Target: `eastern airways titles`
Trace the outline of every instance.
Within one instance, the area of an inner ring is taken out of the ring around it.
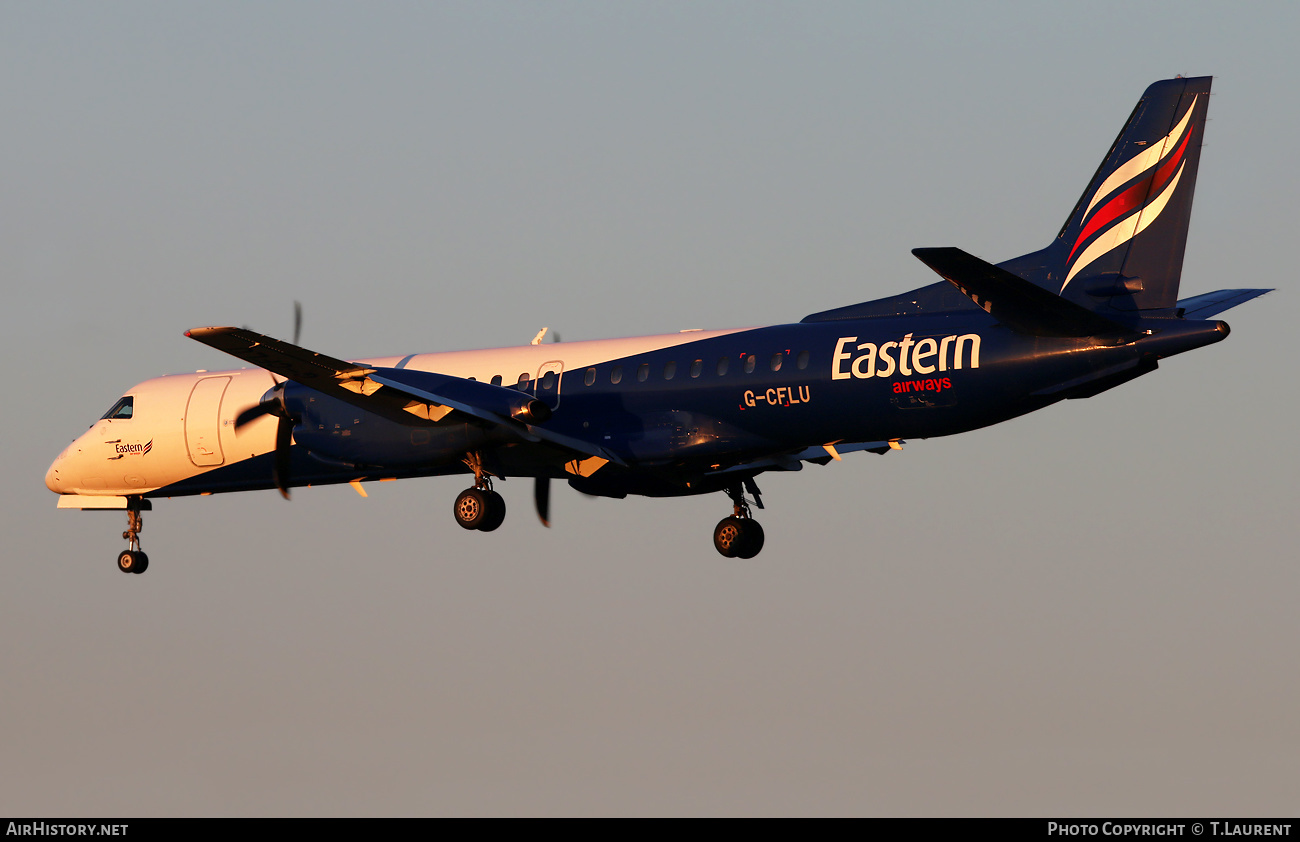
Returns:
[[[899,341],[886,342],[879,345],[869,342],[856,344],[856,354],[850,348],[859,338],[855,336],[843,337],[838,340],[832,362],[832,380],[856,378],[890,377],[897,371],[900,375],[925,374],[963,368],[965,359],[971,368],[979,368],[980,335],[974,333],[939,337],[927,337],[915,342],[912,333],[908,333]]]

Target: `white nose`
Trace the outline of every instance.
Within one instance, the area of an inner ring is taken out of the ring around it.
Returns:
[[[62,484],[57,467],[57,462],[51,465],[46,474],[45,481],[47,488],[56,493],[60,493]]]
[[[45,485],[52,491],[56,493],[63,493],[64,479],[60,472],[60,466],[64,461],[66,450],[58,456],[50,466],[45,476]]]

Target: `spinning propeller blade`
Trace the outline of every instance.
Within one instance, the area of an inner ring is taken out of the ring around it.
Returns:
[[[280,407],[279,400],[267,400],[247,408],[239,413],[235,421],[234,425],[237,432],[245,425],[267,414],[278,414]]]
[[[280,416],[280,420],[277,428],[275,458],[273,469],[273,479],[283,498],[289,501],[290,497],[289,487],[290,479],[290,452],[294,420],[286,414]]]
[[[290,449],[292,445],[292,435],[297,419],[289,413],[284,401],[283,383],[277,383],[270,396],[240,412],[235,421],[236,432],[246,425],[265,415],[274,415],[279,419],[276,434],[275,453],[272,472],[273,481],[285,500],[290,499],[289,487],[291,476],[290,468],[291,462]]]
[[[549,517],[550,477],[536,477],[534,488],[534,494],[537,513],[542,524],[546,527],[550,527]]]

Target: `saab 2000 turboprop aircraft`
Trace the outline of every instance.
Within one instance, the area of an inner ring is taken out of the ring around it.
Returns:
[[[955,248],[918,248],[912,252],[945,280],[901,295],[809,315],[796,324],[449,353],[431,353],[345,361],[235,327],[194,328],[185,334],[257,367],[152,378],[131,389],[52,463],[45,480],[62,507],[124,509],[129,519],[119,569],[142,573],[149,563],[139,544],[142,514],[152,498],[251,490],[347,482],[408,477],[472,472],[475,483],[454,502],[455,521],[465,529],[496,530],[506,513],[492,478],[534,477],[538,515],[547,522],[550,479],[565,479],[580,492],[611,497],[728,494],[733,512],[714,529],[714,545],[723,556],[749,558],[761,550],[764,535],[749,506],[763,507],[755,478],[766,471],[798,471],[805,462],[826,463],[850,451],[886,452],[906,439],[955,434],[1006,420],[1066,399],[1087,398],[1155,370],[1160,359],[1222,340],[1230,328],[1208,318],[1269,290],[1223,290],[1179,301],[1177,295],[1211,85],[1210,77],[1165,80],[1149,86],[1055,239],[1045,249],[994,265]]]

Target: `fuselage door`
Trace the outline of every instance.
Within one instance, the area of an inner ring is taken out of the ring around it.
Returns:
[[[535,397],[554,409],[559,406],[563,365],[562,361],[555,360],[544,363],[538,370],[534,385]]]
[[[194,465],[201,467],[220,465],[224,460],[219,441],[220,413],[221,400],[230,381],[230,377],[211,377],[200,379],[193,387],[187,406],[185,417],[185,435],[190,458]]]

